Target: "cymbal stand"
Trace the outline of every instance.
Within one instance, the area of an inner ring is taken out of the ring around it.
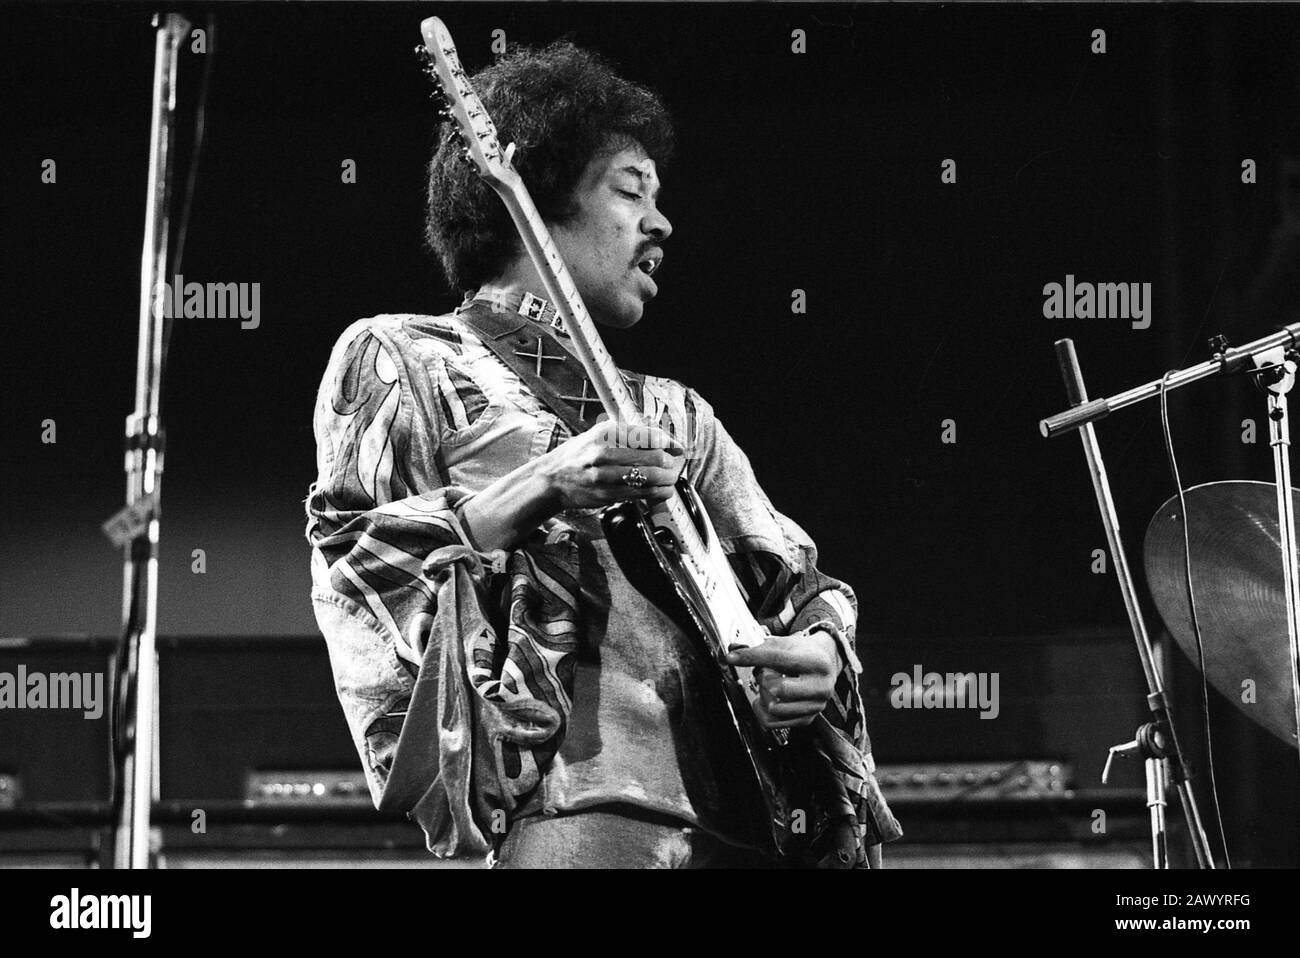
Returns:
[[[1056,341],[1056,351],[1072,410],[1052,419],[1068,418],[1073,412],[1078,419],[1059,429],[1077,428],[1080,433],[1115,571],[1149,690],[1147,705],[1165,741],[1165,757],[1145,756],[1159,764],[1148,766],[1148,797],[1155,786],[1162,794],[1166,775],[1174,782],[1182,804],[1198,866],[1207,870],[1215,867],[1187,770],[1174,730],[1170,704],[1159,672],[1155,666],[1152,648],[1121,538],[1119,520],[1092,419],[1079,415],[1082,410],[1102,410],[1105,400],[1089,402],[1072,340],[1064,339]],[[1150,801],[1153,836],[1153,867],[1167,869],[1164,804]],[[1045,436],[1052,435],[1046,420],[1039,426]],[[1157,776],[1160,784],[1153,786],[1153,776]],[[1147,737],[1154,743],[1155,735]]]

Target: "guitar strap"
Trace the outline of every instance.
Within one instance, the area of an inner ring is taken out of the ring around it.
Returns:
[[[519,377],[538,399],[558,417],[575,436],[595,424],[603,410],[595,389],[586,375],[580,360],[562,347],[544,324],[529,320],[520,314],[475,301],[457,313],[477,334],[485,346]],[[640,384],[635,377],[623,374],[636,399],[640,402]]]

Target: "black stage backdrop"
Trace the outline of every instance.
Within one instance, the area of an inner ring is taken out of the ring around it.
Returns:
[[[677,378],[701,390],[748,453],[771,499],[814,535],[825,569],[857,587],[868,669],[871,638],[1046,636],[1126,624],[1113,573],[1093,571],[1104,540],[1078,439],[1042,440],[1036,422],[1066,404],[1051,343],[1073,336],[1093,395],[1104,395],[1205,358],[1212,333],[1243,343],[1297,317],[1300,300],[1300,9],[1292,7],[782,5],[219,4],[183,8],[200,27],[214,13],[207,53],[182,50],[181,141],[187,144],[204,57],[216,57],[182,272],[189,281],[260,283],[260,326],[244,330],[237,319],[178,320],[168,368],[160,628],[164,634],[313,634],[302,501],[315,470],[310,410],[330,347],[347,323],[380,311],[444,312],[456,303],[421,240],[424,170],[433,137],[429,87],[414,58],[420,18],[437,12],[449,26],[471,71],[491,60],[493,39],[536,44],[567,34],[661,91],[679,120],[680,155],[664,174],[663,208],[674,224],[659,296],[636,329],[606,337],[622,365]],[[98,527],[123,501],[121,434],[132,396],[153,41],[146,7],[9,4],[0,15],[0,175],[3,179],[5,493],[0,564],[0,631],[8,635],[115,632],[120,618],[120,559]],[[1213,695],[1233,829],[1262,862],[1296,862],[1296,758]],[[1239,378],[1179,391],[1170,402],[1184,483],[1273,478],[1261,397]],[[1099,427],[1134,567],[1148,519],[1173,492],[1154,403]],[[1152,320],[1044,318],[1044,284],[1077,281],[1150,283]],[[1133,677],[1137,657],[1125,647],[1087,664],[1094,677]],[[1183,725],[1195,741],[1196,699],[1183,681]],[[1257,423],[1257,442],[1242,442],[1246,418]]]

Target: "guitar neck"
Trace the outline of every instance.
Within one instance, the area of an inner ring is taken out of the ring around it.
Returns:
[[[550,299],[562,316],[569,336],[607,414],[616,421],[639,425],[643,419],[640,409],[633,399],[617,366],[608,352],[546,227],[522,181],[498,189]]]
[[[618,368],[608,352],[554,243],[526,188],[516,174],[508,184],[495,185],[502,198],[550,297],[562,315],[574,347],[610,418],[631,425],[643,425],[646,419],[634,401]],[[669,521],[684,553],[689,556],[702,556],[707,552],[679,496],[675,494],[654,509]]]

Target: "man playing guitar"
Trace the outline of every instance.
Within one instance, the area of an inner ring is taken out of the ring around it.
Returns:
[[[700,395],[672,380],[620,372],[647,425],[637,430],[605,417],[559,309],[499,198],[461,155],[461,140],[446,126],[429,169],[427,239],[464,303],[450,316],[384,315],[354,323],[335,345],[314,413],[319,472],[307,502],[316,616],[330,647],[336,685],[378,805],[410,811],[440,856],[489,851],[502,867],[639,867],[879,864],[879,845],[902,834],[876,786],[863,719],[854,642],[856,604],[851,588],[817,570],[815,545],[799,527],[772,507],[744,456]],[[661,167],[673,150],[667,111],[654,94],[617,76],[599,57],[565,42],[539,50],[516,49],[472,80],[535,204],[585,306],[598,324],[630,328],[653,297],[672,225],[658,207]],[[769,817],[718,683],[718,665],[611,550],[599,513],[630,498],[652,505],[669,501],[683,472],[694,485],[747,606],[768,637],[725,655],[728,665],[755,669],[754,715],[764,729],[783,729],[807,792],[781,806],[790,846],[775,854],[763,823]]]

